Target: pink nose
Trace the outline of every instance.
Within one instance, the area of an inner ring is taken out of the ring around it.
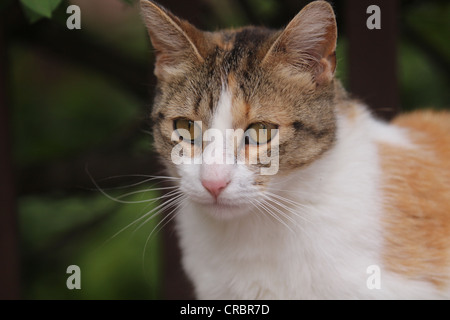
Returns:
[[[221,179],[219,180],[202,180],[201,182],[202,184],[214,198],[217,198],[222,191],[226,188],[230,181]]]

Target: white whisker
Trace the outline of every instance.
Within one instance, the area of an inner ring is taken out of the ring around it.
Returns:
[[[156,180],[162,180],[156,183],[157,184],[164,182],[164,180],[168,181],[172,181],[181,180],[181,178],[161,175],[155,175],[135,174],[119,175],[107,177],[96,181],[90,173],[86,166],[85,170],[91,180],[97,189],[108,190],[113,190],[129,188],[135,187],[143,184],[149,182]],[[118,187],[100,188],[98,183],[100,182],[112,180],[116,179],[131,178],[135,178],[137,177],[146,179],[130,184]]]
[[[284,217],[289,220],[289,221],[295,225],[297,225],[297,221],[296,221],[285,212],[284,212],[279,208],[278,208],[275,206],[276,205],[281,206],[282,205],[278,202],[274,201],[268,197],[266,197],[265,203],[270,207],[277,212],[283,217]],[[275,205],[274,205],[272,205],[269,201],[273,202]]]
[[[165,225],[166,225],[177,215],[178,215],[181,210],[178,209],[181,207],[185,208],[186,204],[185,201],[187,198],[187,196],[181,196],[181,197],[176,200],[178,200],[175,205],[176,205],[162,220],[154,227],[152,231],[149,235],[147,239],[146,244],[147,246],[147,243],[154,233],[156,234],[158,232],[163,229]],[[160,227],[159,226],[168,218],[170,219],[167,221]],[[172,215],[171,219],[169,217]]]
[[[175,189],[180,188],[177,186],[171,186],[167,187],[151,188],[148,189],[140,190],[127,193],[117,197],[116,199],[121,199],[134,195],[149,192],[158,191]],[[154,201],[160,199],[158,198],[153,198],[150,200]]]
[[[176,206],[155,226],[151,232],[147,237],[144,247],[143,251],[142,260],[143,264],[142,265],[144,271],[145,269],[145,252],[146,254],[148,244],[154,233],[155,234],[156,234],[161,230],[177,216],[182,210],[186,205],[185,199],[189,198],[185,195],[182,195],[181,197],[176,200],[178,200]]]
[[[270,196],[286,202],[302,210],[307,209],[314,209],[313,207],[300,203],[297,202],[290,199],[268,191],[267,191],[264,193]]]
[[[258,202],[259,207],[265,210],[263,211],[267,213],[269,213],[268,214],[282,224],[292,232],[294,232],[292,228],[280,217],[275,213],[270,210],[271,209],[267,207],[271,205],[264,199],[260,199]]]
[[[140,217],[136,219],[118,231],[108,239],[105,243],[109,242],[110,241],[129,228],[134,225],[145,219],[144,224],[156,216],[161,212],[159,211],[150,217],[147,216],[150,215],[157,210],[159,210],[163,211],[165,208],[162,207],[169,205],[170,203],[183,196],[180,191],[179,193],[173,193],[172,196],[175,195],[175,197],[164,202],[154,208]],[[133,235],[136,231],[136,230],[140,228],[140,226],[133,231]],[[164,197],[162,196],[163,197],[158,197],[160,198]]]
[[[314,210],[316,210],[315,209],[309,206],[304,205],[297,203],[296,202],[286,198],[272,193],[266,193],[265,196],[266,198],[289,212],[295,216],[300,218],[305,221],[309,223],[313,223],[311,221],[307,219],[304,213],[305,209]],[[296,207],[302,211],[299,212],[297,211],[293,208],[287,205],[297,206]],[[286,202],[287,204],[286,206],[282,201]]]
[[[175,205],[181,201],[185,196],[185,194],[184,196],[180,190],[179,193],[174,197],[162,203],[138,219],[141,220],[146,217],[146,220],[141,223],[133,232],[133,233],[140,229],[140,228],[155,217],[163,212],[167,209]],[[152,213],[155,212],[156,210],[156,213]]]

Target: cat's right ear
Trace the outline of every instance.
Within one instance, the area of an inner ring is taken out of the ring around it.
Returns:
[[[161,80],[169,78],[174,75],[186,72],[193,62],[203,62],[202,50],[206,43],[203,33],[186,21],[177,17],[159,5],[152,1],[148,0],[140,0],[141,10],[141,14],[146,25],[156,55],[155,74]]]
[[[335,17],[332,7],[325,1],[314,1],[307,5],[297,14],[280,34],[271,47],[264,58],[263,63],[267,63],[273,65],[280,63],[289,67],[294,72],[305,71],[310,73],[314,82],[318,85],[330,82],[333,78],[336,66],[336,59],[335,55],[337,36],[337,29]]]

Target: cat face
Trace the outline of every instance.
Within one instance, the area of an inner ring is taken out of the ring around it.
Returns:
[[[301,170],[316,160],[333,145],[336,132],[336,123],[333,105],[334,97],[334,85],[336,26],[333,11],[326,2],[318,1],[307,6],[281,31],[252,27],[210,33],[201,31],[150,1],[141,0],[142,11],[156,54],[155,72],[158,82],[152,114],[156,149],[163,159],[171,175],[179,177],[181,190],[193,201],[210,209],[218,217],[232,217],[246,212],[253,202],[264,195],[279,179],[295,170]]]

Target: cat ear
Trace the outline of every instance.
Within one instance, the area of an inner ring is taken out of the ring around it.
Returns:
[[[154,48],[156,57],[155,70],[155,75],[161,79],[180,73],[186,72],[186,68],[189,66],[189,62],[196,61],[202,62],[203,58],[200,50],[204,41],[203,33],[185,20],[180,19],[159,5],[152,1],[148,0],[141,0],[141,13],[148,30],[149,35]]]
[[[308,71],[312,74],[314,80],[318,85],[327,83],[333,79],[336,66],[336,58],[335,54],[337,37],[337,29],[335,17],[332,7],[326,1],[316,1],[309,4],[298,13],[281,33],[264,58],[263,63],[286,63],[295,70]]]

